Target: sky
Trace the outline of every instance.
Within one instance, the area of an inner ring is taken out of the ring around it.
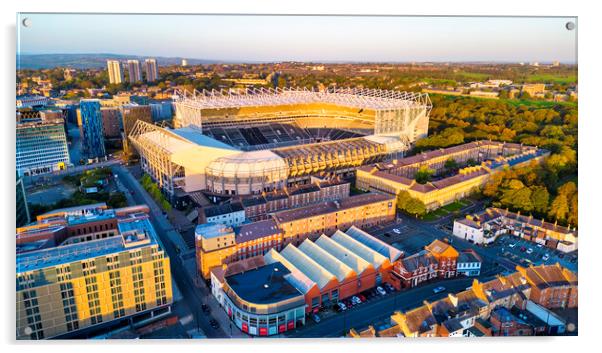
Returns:
[[[575,18],[460,17],[407,17],[293,16],[175,15],[57,14],[19,14],[17,52],[26,54],[73,53],[106,53],[150,56],[179,57],[240,62],[310,61],[315,62],[351,61],[366,62],[408,62],[412,61],[455,62],[493,61],[498,62],[549,62],[557,60],[564,63],[576,63],[577,30],[568,31],[564,25]],[[26,28],[21,24],[24,17],[28,17],[30,25]]]

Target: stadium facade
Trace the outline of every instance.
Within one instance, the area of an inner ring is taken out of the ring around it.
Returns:
[[[229,91],[177,92],[173,97],[175,110],[174,129],[163,128],[143,122],[137,122],[129,137],[141,157],[142,168],[172,197],[178,188],[186,192],[205,191],[219,195],[241,195],[258,194],[305,182],[313,175],[347,175],[360,166],[399,157],[418,139],[427,135],[431,104],[427,94],[368,89],[332,89],[324,91],[315,91],[304,89],[262,89]]]

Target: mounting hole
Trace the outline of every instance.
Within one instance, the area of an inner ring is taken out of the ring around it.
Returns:
[[[23,26],[26,27],[30,27],[31,25],[31,19],[30,19],[26,17],[22,21]]]
[[[575,27],[575,23],[571,21],[567,22],[565,26],[567,30],[573,30]]]

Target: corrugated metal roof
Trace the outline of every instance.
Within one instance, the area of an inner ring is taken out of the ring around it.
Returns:
[[[314,282],[317,284],[320,289],[324,288],[329,282],[336,279],[335,275],[330,272],[290,243],[289,245],[282,250],[280,254],[287,260]]]
[[[343,262],[332,255],[315,243],[308,239],[307,239],[297,248],[302,252],[331,273],[335,275],[338,281],[341,282],[350,276],[354,276],[356,275],[355,271]]]
[[[325,235],[323,235],[317,239],[315,243],[328,252],[343,262],[348,266],[354,270],[360,276],[365,270],[369,268],[373,268],[372,264],[348,249]]]
[[[393,262],[400,258],[403,254],[403,252],[397,249],[375,237],[360,229],[355,226],[351,226],[345,233],[354,239],[370,248],[375,251],[386,257],[388,257],[391,262]]]
[[[365,245],[339,230],[331,236],[331,239],[353,252],[357,255],[361,257],[365,260],[372,264],[375,269],[380,268],[384,263],[388,261],[388,258],[384,256]]]
[[[266,263],[270,263],[279,262],[283,264],[290,272],[287,278],[295,287],[303,293],[306,294],[314,287],[318,285],[309,278],[279,253],[276,250],[272,249],[264,255],[264,259]]]

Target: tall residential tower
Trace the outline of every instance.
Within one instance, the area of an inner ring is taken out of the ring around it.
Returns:
[[[146,81],[149,82],[153,82],[157,80],[159,76],[158,73],[158,66],[156,60],[157,59],[151,58],[145,60],[144,65],[146,76]]]
[[[108,74],[109,78],[109,82],[112,84],[119,84],[124,81],[123,80],[123,73],[122,75],[121,67],[119,61],[115,60],[107,60]]]
[[[129,77],[129,82],[132,83],[138,82],[142,80],[140,64],[138,60],[128,60],[127,62]]]

